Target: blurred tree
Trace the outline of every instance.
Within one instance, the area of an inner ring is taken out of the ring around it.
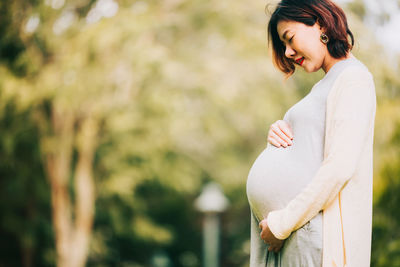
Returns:
[[[49,195],[40,158],[37,129],[30,119],[30,109],[23,112],[17,110],[14,101],[1,101],[4,105],[0,112],[0,211],[0,251],[0,266],[21,266],[25,267],[43,265],[43,256],[52,250],[53,244],[51,230],[49,202]]]

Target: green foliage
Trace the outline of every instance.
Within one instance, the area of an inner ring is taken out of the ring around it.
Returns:
[[[386,185],[380,195],[376,200],[374,215],[373,233],[372,266],[397,266],[400,262],[400,245],[399,241],[400,235],[400,215],[398,211],[400,204],[400,198],[398,193],[400,189],[400,162],[398,157],[396,158],[391,158],[391,161],[385,164],[381,171],[382,179],[384,179]],[[399,155],[400,135],[400,124],[398,120],[395,126],[395,130],[390,139],[390,144],[396,148],[397,155]]]
[[[50,255],[54,253],[53,231],[51,225],[50,200],[50,193],[45,178],[40,159],[40,152],[38,144],[38,131],[32,121],[31,110],[18,111],[12,99],[7,101],[0,111],[0,208],[0,255],[0,265],[9,266],[17,266],[21,265],[20,259],[30,260],[34,265],[49,266],[55,263]]]

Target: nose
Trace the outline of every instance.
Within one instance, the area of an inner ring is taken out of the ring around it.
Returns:
[[[285,52],[285,56],[288,58],[293,58],[296,53],[295,50],[294,50],[288,45],[286,45]]]

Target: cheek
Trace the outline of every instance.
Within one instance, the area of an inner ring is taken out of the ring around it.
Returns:
[[[321,58],[325,55],[326,48],[318,39],[317,41],[308,39],[305,44],[306,46],[307,52],[308,54],[316,59]]]
[[[299,41],[303,48],[303,51],[309,55],[310,56],[315,57],[319,57],[318,55],[324,54],[325,45],[320,41],[319,36],[319,32],[318,32],[311,30],[302,35],[300,40]]]

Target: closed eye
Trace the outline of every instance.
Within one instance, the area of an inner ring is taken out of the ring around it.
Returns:
[[[290,43],[291,43],[293,38],[294,38],[294,34],[288,41]],[[285,43],[286,42],[282,41],[282,45],[285,47],[286,47]]]

